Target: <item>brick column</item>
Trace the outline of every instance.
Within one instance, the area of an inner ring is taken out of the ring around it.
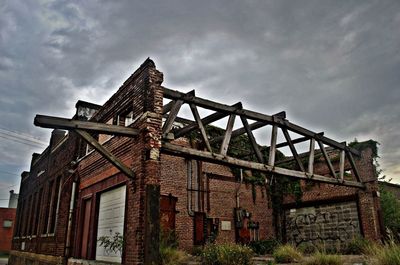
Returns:
[[[364,237],[369,240],[378,241],[381,239],[380,223],[378,212],[380,208],[379,198],[377,196],[378,186],[376,170],[373,161],[372,151],[369,147],[361,151],[361,158],[356,161],[357,166],[360,173],[361,180],[366,183],[366,190],[358,190],[358,203],[359,207],[360,223]]]
[[[155,264],[159,264],[159,207],[161,167],[159,157],[160,157],[161,139],[163,92],[161,85],[163,79],[162,73],[156,70],[154,64],[150,64],[147,70],[146,76],[144,80],[145,84],[142,95],[143,97],[142,106],[134,106],[134,108],[141,108],[144,112],[140,117],[132,126],[140,130],[140,135],[133,140],[132,154],[133,160],[132,168],[136,176],[135,180],[130,183],[127,192],[127,211],[125,232],[125,255],[122,263],[136,265],[143,264],[148,265]]]

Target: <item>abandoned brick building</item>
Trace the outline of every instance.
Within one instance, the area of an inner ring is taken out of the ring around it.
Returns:
[[[116,262],[127,264],[151,264],[157,262],[160,230],[176,232],[180,248],[187,250],[210,241],[246,243],[263,239],[276,238],[296,244],[326,244],[334,246],[344,244],[359,234],[372,240],[380,240],[382,232],[376,175],[371,148],[353,148],[293,124],[286,119],[284,112],[269,116],[243,109],[240,103],[229,106],[196,97],[193,92],[183,93],[162,87],[163,75],[148,58],[103,106],[81,101],[76,104],[76,114],[71,120],[37,115],[35,125],[53,129],[49,146],[40,154],[33,154],[30,171],[22,173],[16,225],[9,264],[81,264],[85,260]],[[122,235],[124,242],[122,251],[111,252],[99,244],[99,237]],[[258,145],[252,130],[270,128],[270,143],[269,147]],[[195,121],[177,115],[184,104],[189,105]],[[309,143],[309,151],[300,155],[295,148],[300,143]],[[215,112],[201,119],[199,108],[210,109]],[[225,118],[227,122],[224,130],[212,124]],[[279,148],[289,148],[292,156],[284,156]],[[244,124],[234,129],[235,118]],[[279,132],[284,141],[279,143]],[[296,133],[301,137],[292,139]]]

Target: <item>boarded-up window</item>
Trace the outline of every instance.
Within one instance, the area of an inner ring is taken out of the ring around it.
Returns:
[[[194,215],[194,245],[203,245],[205,242],[205,229],[207,228],[206,225],[206,217],[205,213],[199,212],[195,212]]]
[[[161,228],[165,231],[171,231],[175,230],[175,216],[176,212],[175,208],[176,206],[177,198],[172,196],[160,196],[160,224]]]

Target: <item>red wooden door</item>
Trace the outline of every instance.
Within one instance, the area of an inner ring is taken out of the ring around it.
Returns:
[[[88,248],[89,236],[90,224],[91,204],[91,199],[88,199],[83,202],[83,217],[82,228],[83,226],[82,234],[81,257],[85,259],[88,259]]]
[[[165,231],[170,231],[175,230],[175,220],[176,208],[175,210],[177,198],[176,197],[168,196],[160,196],[160,224],[161,228]]]

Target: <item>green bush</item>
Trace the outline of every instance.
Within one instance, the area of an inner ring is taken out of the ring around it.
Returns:
[[[382,211],[384,225],[396,234],[400,231],[400,202],[396,197],[394,194],[387,190],[383,187],[381,187],[380,190],[380,200]],[[400,240],[399,237],[395,239]]]
[[[376,265],[400,265],[400,246],[395,244],[392,241],[391,243],[381,246],[383,245],[371,244],[367,249],[367,253],[370,258],[370,262],[367,264]]]
[[[290,245],[286,244],[288,245],[283,245],[279,247],[273,252],[273,256],[276,262],[279,263],[285,263],[300,262],[302,259],[302,254],[294,246]]]
[[[251,265],[252,263],[251,259],[253,255],[253,251],[249,247],[233,244],[224,244],[218,245],[214,244],[210,244],[205,246],[201,255],[202,260],[204,265]]]
[[[298,245],[297,249],[304,254],[308,255],[316,253],[319,249],[318,247],[313,244],[309,243],[300,243],[302,244]]]
[[[164,265],[174,265],[185,264],[188,259],[188,257],[185,252],[175,249],[177,248],[167,247],[160,247],[160,252],[161,264]]]
[[[277,247],[279,246],[279,242],[278,241],[274,239],[269,239],[271,240],[267,240],[255,241],[251,242],[247,245],[253,250],[254,253],[259,255],[272,254]]]
[[[354,254],[359,255],[365,253],[366,250],[371,243],[363,237],[359,236],[352,239],[352,241],[350,241],[342,252],[344,253],[342,254]]]
[[[306,265],[342,265],[343,263],[339,255],[333,255],[320,252],[317,252],[307,261],[303,264]]]

